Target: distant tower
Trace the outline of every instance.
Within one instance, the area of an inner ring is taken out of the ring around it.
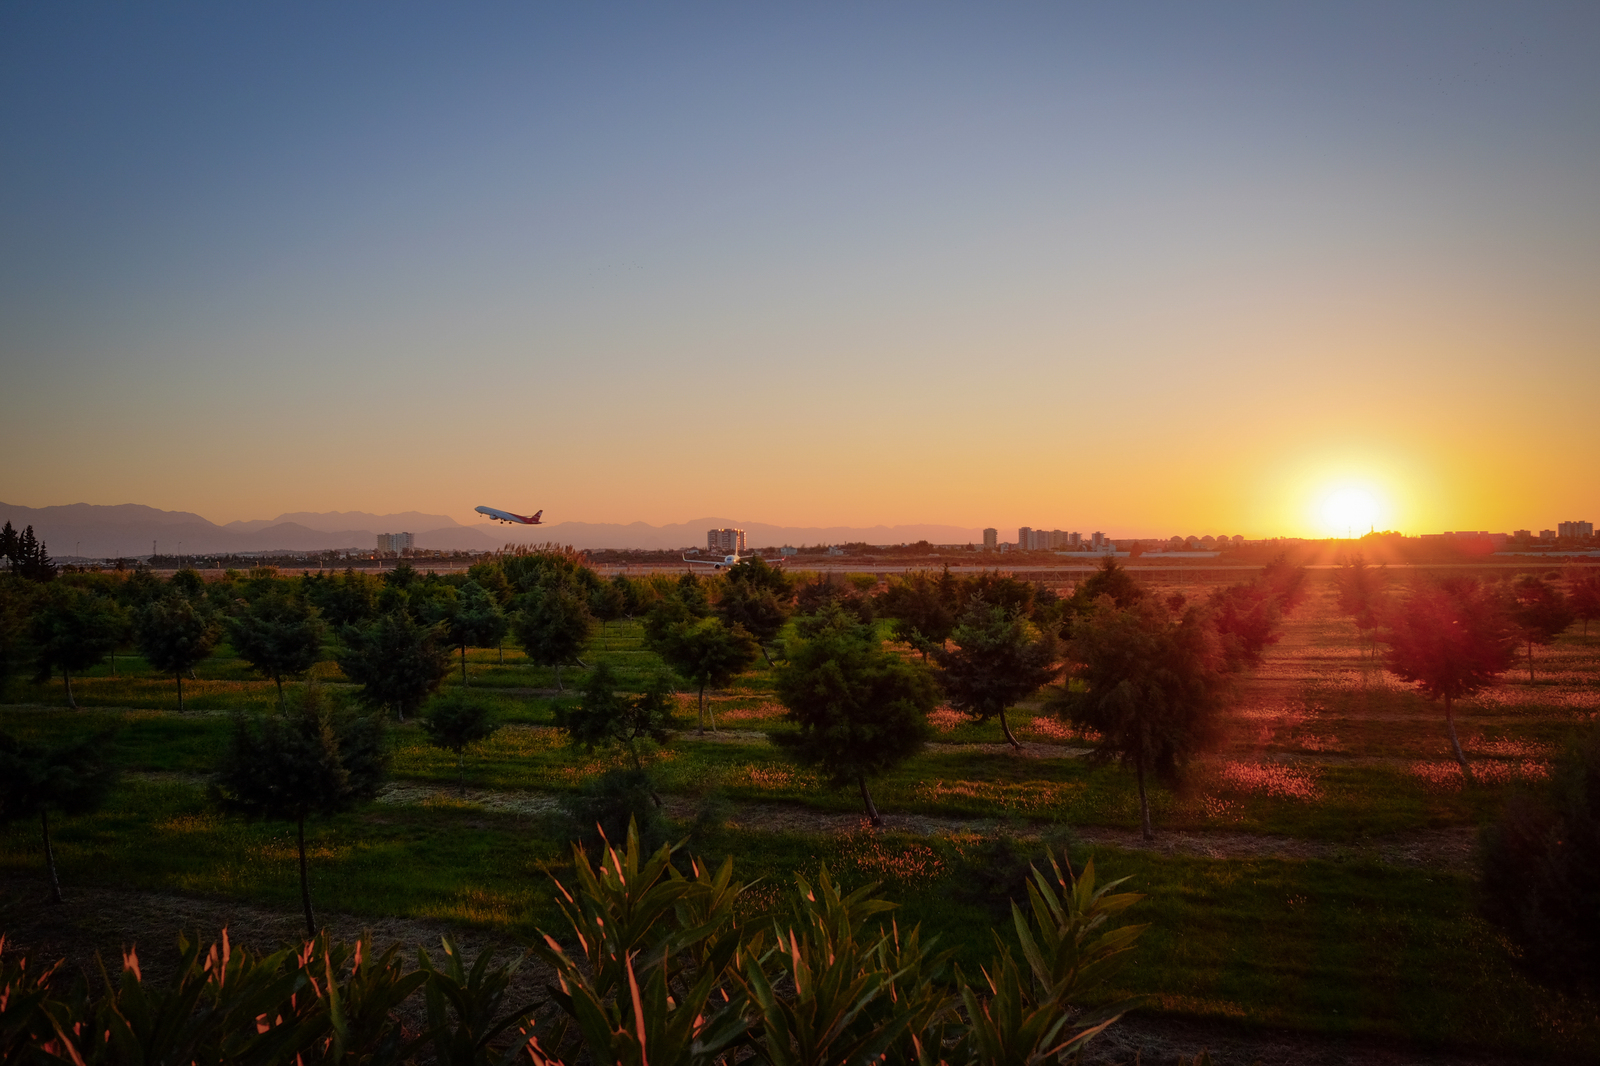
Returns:
[[[983,546],[985,551],[995,551],[998,543],[997,538],[998,536],[996,528],[987,528],[983,530]]]
[[[743,554],[746,546],[746,535],[742,529],[732,528],[708,529],[707,542],[708,550],[725,554]]]

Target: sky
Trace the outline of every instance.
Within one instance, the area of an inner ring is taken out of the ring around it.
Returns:
[[[429,511],[468,521],[478,503],[574,521],[668,523],[705,515],[793,525],[1026,525],[1137,536],[1539,529],[1600,513],[1600,4],[1580,3],[1083,4],[375,3],[236,5],[15,2],[0,9],[0,499],[18,505],[138,502],[227,522],[295,511]]]

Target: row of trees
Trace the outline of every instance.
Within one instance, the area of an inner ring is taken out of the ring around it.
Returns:
[[[19,534],[8,520],[0,530],[0,559],[4,560],[8,571],[25,579],[37,582],[48,582],[56,576],[58,569],[48,553],[46,544],[37,538],[30,524]]]

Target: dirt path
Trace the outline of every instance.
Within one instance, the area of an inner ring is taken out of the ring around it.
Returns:
[[[1464,871],[1471,868],[1476,830],[1470,827],[1420,831],[1354,843],[1339,843],[1244,833],[1160,832],[1154,841],[1145,841],[1136,829],[1072,826],[1071,833],[1085,843],[1161,854],[1240,859],[1319,859],[1331,861],[1374,861],[1393,866]],[[387,787],[377,800],[379,804],[407,806],[429,803],[467,803],[487,810],[521,814],[544,814],[560,810],[560,795],[536,791],[468,789],[464,800],[454,788],[404,781]],[[737,803],[726,817],[726,824],[736,828],[759,831],[841,835],[865,829],[865,817],[855,813],[817,811],[794,803]],[[997,820],[913,814],[883,814],[884,831],[927,836],[992,832]],[[689,822],[698,813],[698,800],[682,796],[666,796],[667,815],[678,821]]]

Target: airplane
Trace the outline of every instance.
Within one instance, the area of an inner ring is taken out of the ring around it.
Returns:
[[[486,506],[477,506],[475,510],[493,520],[510,524],[536,525],[541,524],[542,509],[531,516],[524,516]]]
[[[736,553],[727,556],[706,558],[691,558],[685,554],[682,559],[687,563],[712,566],[714,570],[719,570],[737,565],[744,561],[761,557],[755,553],[750,553],[742,556]]]

